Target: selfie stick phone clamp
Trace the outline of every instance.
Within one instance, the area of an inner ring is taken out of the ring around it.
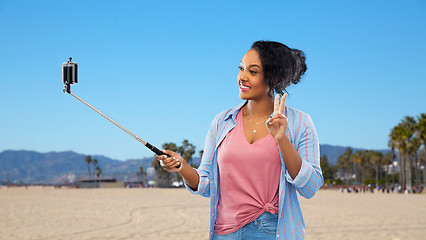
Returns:
[[[158,155],[166,155],[160,150],[148,142],[144,140],[125,128],[117,122],[112,119],[91,105],[73,93],[71,91],[71,85],[78,83],[78,65],[76,62],[72,62],[72,58],[70,57],[68,62],[64,62],[62,65],[62,78],[64,85],[64,92],[69,94],[90,108],[105,118],[112,123],[131,136],[148,148],[153,152]],[[176,168],[179,168],[183,165],[179,164]]]

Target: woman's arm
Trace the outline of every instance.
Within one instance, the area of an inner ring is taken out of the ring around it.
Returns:
[[[294,147],[291,142],[286,133],[287,129],[288,121],[287,117],[284,115],[285,105],[285,100],[287,96],[287,93],[285,93],[282,98],[281,103],[278,94],[275,96],[274,105],[274,110],[272,118],[267,120],[266,125],[270,133],[275,139],[279,148],[287,170],[291,177],[294,179],[298,174],[302,165],[302,160],[299,154]]]
[[[292,178],[295,178],[298,174],[302,164],[302,160],[298,153],[293,146],[290,141],[286,133],[287,129],[288,121],[287,117],[284,115],[285,105],[285,100],[287,96],[287,93],[285,93],[282,98],[281,103],[278,93],[275,97],[274,104],[274,111],[272,117],[266,121],[266,125],[270,133],[275,139],[278,145],[287,170]]]
[[[274,103],[274,112],[272,117],[266,123],[269,131],[276,141],[278,145],[287,170],[286,177],[288,182],[295,186],[301,195],[307,198],[311,198],[323,184],[323,178],[321,169],[319,165],[319,149],[318,138],[312,122],[308,115],[303,123],[304,129],[302,132],[298,146],[298,151],[294,148],[286,134],[287,128],[287,118],[284,114],[286,93],[284,95],[280,103],[278,94],[276,97]]]
[[[224,111],[220,113],[212,120],[210,128],[206,136],[203,154],[200,165],[197,169],[192,168],[180,155],[171,151],[164,151],[172,157],[165,161],[165,156],[167,155],[157,156],[157,160],[163,160],[164,169],[169,172],[179,172],[184,179],[186,188],[193,194],[198,194],[205,197],[210,197],[210,171],[215,148],[215,142],[217,131],[218,120],[223,118],[227,111]],[[175,168],[179,165],[180,162],[183,166],[179,169]]]
[[[198,187],[199,180],[199,176],[196,170],[189,165],[179,154],[170,150],[163,150],[164,153],[170,156],[171,157],[167,157],[166,155],[157,156],[155,159],[160,160],[164,163],[162,165],[163,169],[169,172],[177,172],[182,176],[186,183],[190,186],[192,190],[196,191]],[[183,165],[179,168],[176,168],[179,164]]]
[[[314,196],[324,182],[320,165],[320,157],[318,137],[315,128],[311,119],[309,115],[304,115],[304,121],[302,121],[301,133],[298,137],[297,146],[297,150],[302,160],[302,164],[300,169],[298,175],[295,177],[290,176],[290,173],[286,174],[287,181],[295,186],[300,194],[306,198],[310,198]]]
[[[285,153],[286,154],[282,154],[283,159],[285,163],[286,168],[291,177],[291,178],[295,179],[298,174],[302,165],[302,160],[299,154],[294,147],[291,142],[289,138],[285,135],[281,136],[283,137],[277,137],[275,138],[278,145],[281,153]]]

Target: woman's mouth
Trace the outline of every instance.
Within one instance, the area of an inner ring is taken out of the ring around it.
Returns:
[[[248,91],[252,88],[242,83],[240,83],[239,86],[240,90],[243,91]]]

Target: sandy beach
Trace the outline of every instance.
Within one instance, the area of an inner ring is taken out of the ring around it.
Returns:
[[[209,199],[193,195],[183,189],[69,189],[65,188],[57,189],[49,187],[7,188],[1,187],[0,192],[0,239],[20,239],[24,240],[35,239],[207,239],[209,223]],[[409,195],[401,194],[366,193],[356,194],[341,193],[335,190],[320,190],[313,199],[299,198],[305,220],[307,240],[328,239],[376,239],[402,240],[409,239],[426,239],[426,194]]]

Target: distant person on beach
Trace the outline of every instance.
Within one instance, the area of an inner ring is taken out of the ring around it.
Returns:
[[[219,113],[213,120],[207,135],[201,163],[197,169],[193,168],[178,154],[169,150],[163,150],[166,155],[156,156],[163,168],[169,172],[178,172],[184,179],[186,188],[192,193],[210,197],[210,239],[303,239],[305,231],[303,218],[296,192],[308,199],[314,196],[324,182],[321,169],[318,137],[313,122],[308,114],[285,105],[287,93],[283,94],[288,86],[298,83],[306,70],[305,57],[302,51],[290,48],[280,42],[266,41],[256,41],[241,60],[237,77],[240,98],[244,101],[234,108]]]

